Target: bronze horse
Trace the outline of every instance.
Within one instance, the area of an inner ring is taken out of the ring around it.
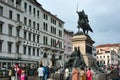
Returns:
[[[77,11],[79,17],[78,22],[78,26],[77,26],[80,31],[80,27],[82,29],[84,34],[88,34],[88,31],[94,32],[93,31],[90,26],[89,23],[88,17],[84,12],[83,10],[79,12]]]

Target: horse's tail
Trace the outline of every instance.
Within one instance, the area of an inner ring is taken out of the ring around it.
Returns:
[[[88,25],[89,29],[92,33],[93,31],[89,24]]]
[[[92,32],[94,31],[90,28],[89,30]]]

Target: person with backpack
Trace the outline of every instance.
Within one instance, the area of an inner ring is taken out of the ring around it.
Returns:
[[[32,66],[29,71],[30,80],[34,80],[35,76],[34,78],[35,74],[35,70],[34,66]]]
[[[44,66],[44,80],[47,80],[49,74],[48,67],[46,66]]]

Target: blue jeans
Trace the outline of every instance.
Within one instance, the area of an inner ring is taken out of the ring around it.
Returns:
[[[47,80],[48,76],[46,73],[44,76],[44,80]]]

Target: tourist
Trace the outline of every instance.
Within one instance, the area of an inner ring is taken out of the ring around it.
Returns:
[[[35,76],[34,78],[35,74],[35,70],[34,66],[32,66],[29,71],[30,80],[34,80]]]
[[[44,80],[47,80],[49,74],[48,67],[46,66],[44,66]]]
[[[86,77],[85,72],[83,67],[81,67],[80,72],[80,80],[86,80]]]
[[[19,69],[17,73],[18,77],[18,80],[20,80],[22,72],[22,67],[19,67]]]
[[[7,68],[9,69],[8,76],[9,74],[9,79],[7,80],[11,80],[12,74],[12,67]]]
[[[23,69],[22,68],[21,76],[20,80],[27,80],[27,78],[26,71]]]
[[[72,71],[72,80],[80,80],[79,76],[80,74],[79,70],[75,65]]]
[[[59,80],[64,80],[64,67],[61,67],[60,65],[60,76]]]
[[[65,80],[69,80],[69,70],[67,66],[66,65],[65,72]]]
[[[44,73],[44,69],[42,64],[41,63],[37,71],[38,73],[38,80],[43,80]]]
[[[12,73],[11,80],[15,80],[15,71],[14,66],[11,67]]]
[[[87,68],[87,70],[86,74],[87,80],[92,80],[92,73],[90,68]]]

